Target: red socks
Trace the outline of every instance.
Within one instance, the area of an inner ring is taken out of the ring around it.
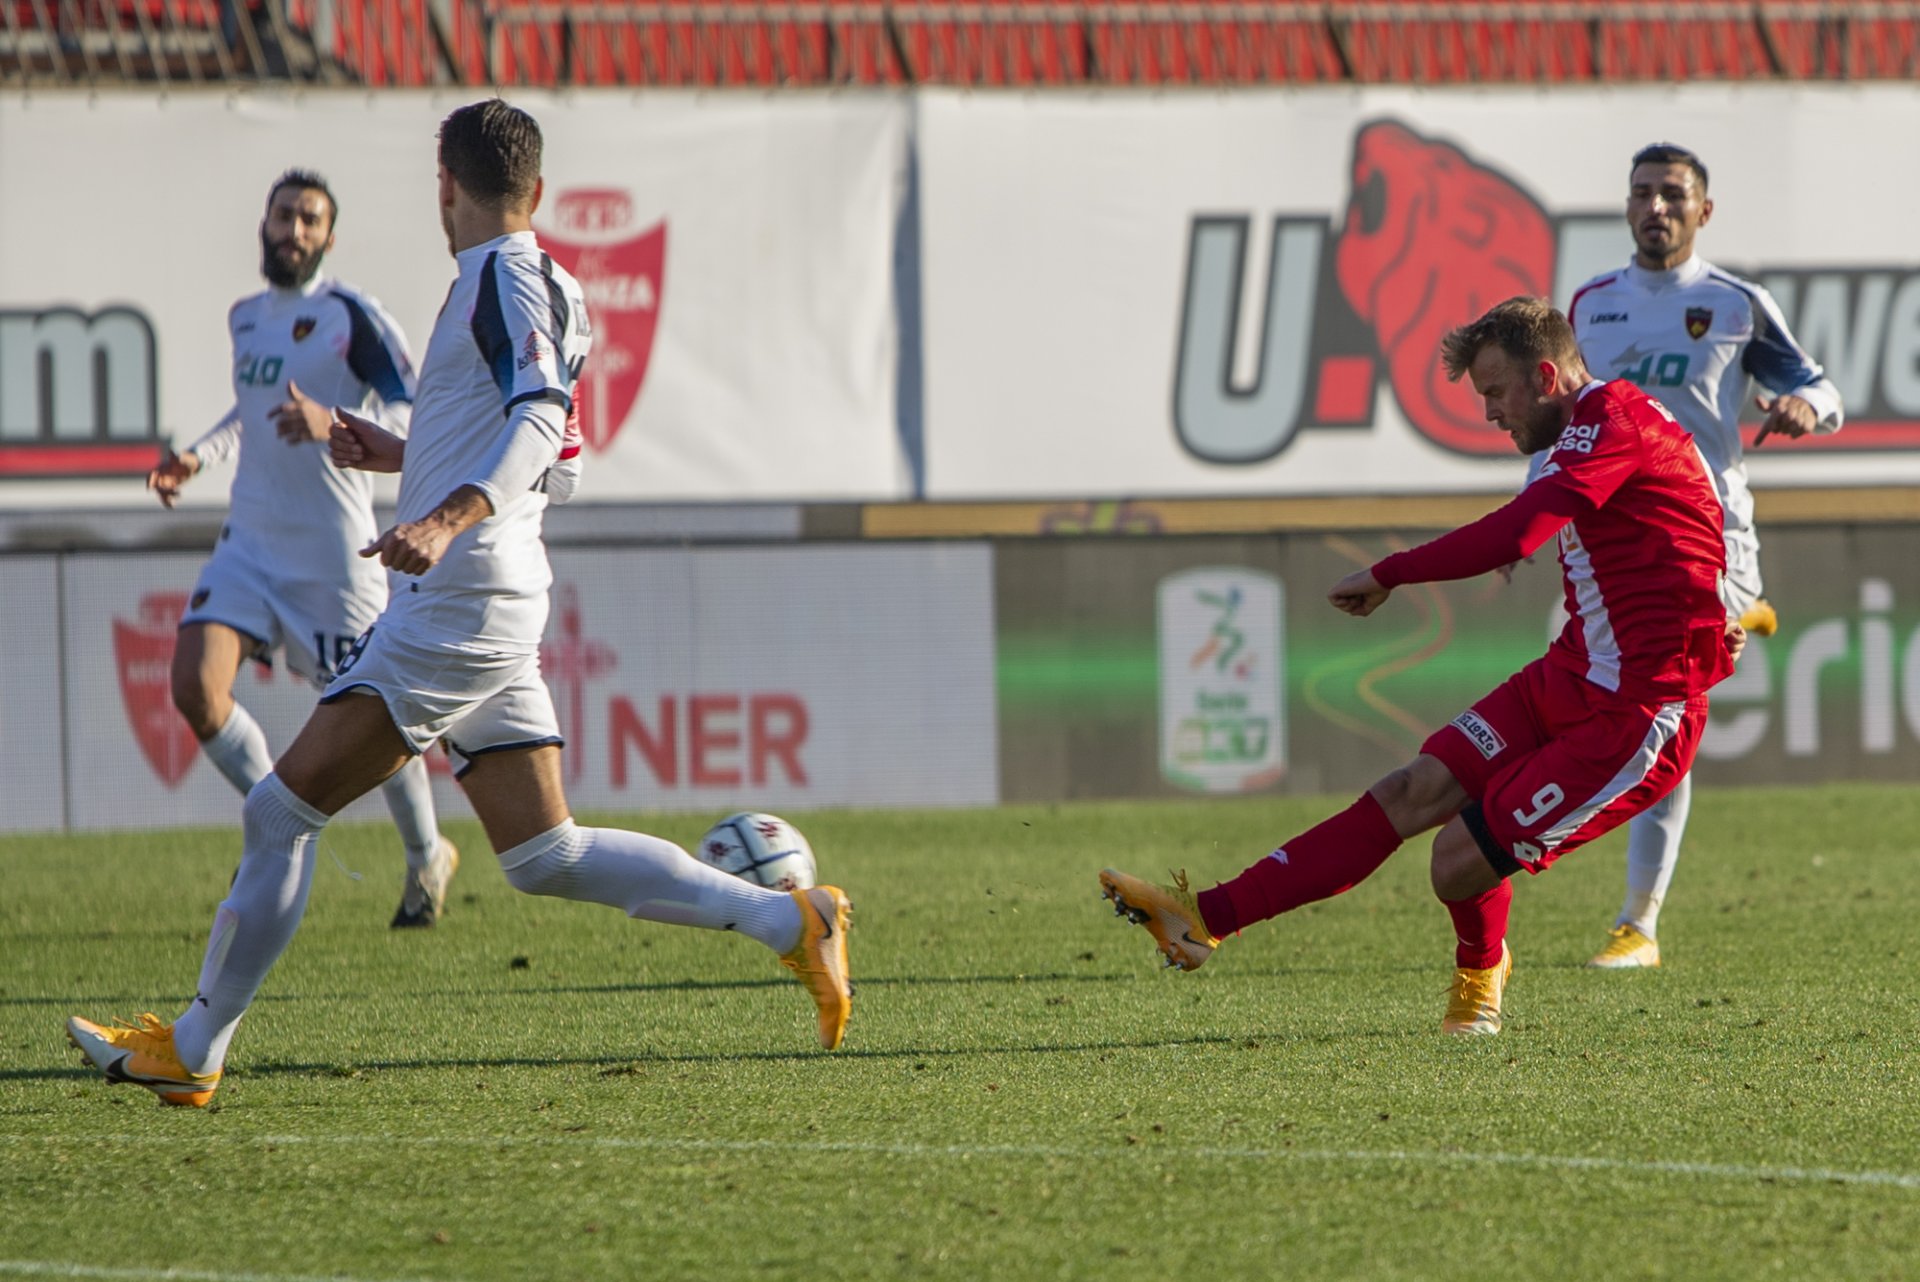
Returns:
[[[1494,887],[1471,898],[1453,901],[1443,901],[1452,918],[1457,937],[1456,964],[1460,968],[1487,969],[1499,964],[1508,923],[1512,894],[1510,881],[1502,880]]]
[[[1367,792],[1353,805],[1283,845],[1233,879],[1196,896],[1207,930],[1220,939],[1242,928],[1312,902],[1342,893],[1374,873],[1403,841],[1377,801]],[[1505,911],[1503,902],[1499,920],[1504,931]]]

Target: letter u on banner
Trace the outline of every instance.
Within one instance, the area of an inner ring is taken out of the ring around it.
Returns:
[[[1300,425],[1307,382],[1309,352],[1324,225],[1276,218],[1261,323],[1259,364],[1250,388],[1233,387],[1232,373],[1250,221],[1247,217],[1203,217],[1193,220],[1177,364],[1174,411],[1176,431],[1184,447],[1198,457],[1215,462],[1243,463],[1273,456],[1285,448]]]

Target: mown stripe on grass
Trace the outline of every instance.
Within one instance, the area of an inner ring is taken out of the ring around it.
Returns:
[[[64,1278],[117,1280],[158,1279],[164,1282],[371,1282],[341,1274],[313,1275],[195,1270],[158,1266],[141,1268],[105,1267],[58,1261],[32,1261],[0,1260],[0,1275]],[[397,1282],[383,1278],[380,1282]]]
[[[192,1137],[137,1135],[77,1136],[0,1136],[0,1142],[63,1144],[215,1144],[259,1146],[428,1147],[506,1148],[548,1146],[615,1150],[811,1154],[842,1153],[930,1159],[996,1157],[1084,1160],[1145,1156],[1165,1160],[1493,1166],[1687,1176],[1738,1181],[1812,1183],[1891,1187],[1920,1191],[1920,1172],[1853,1171],[1819,1167],[1751,1165],[1544,1154],[1396,1149],[1387,1150],[1168,1146],[1144,1142],[1122,1146],[946,1145],[888,1142],[684,1139],[565,1136],[474,1137],[396,1136],[209,1135]]]

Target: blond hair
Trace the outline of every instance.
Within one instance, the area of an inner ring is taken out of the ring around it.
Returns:
[[[1501,302],[1474,321],[1449,331],[1441,341],[1441,356],[1449,381],[1457,381],[1466,373],[1482,350],[1489,346],[1497,347],[1517,362],[1528,365],[1547,360],[1565,369],[1585,371],[1572,328],[1566,317],[1545,299],[1521,296]]]

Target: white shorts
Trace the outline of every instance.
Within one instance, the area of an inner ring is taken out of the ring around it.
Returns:
[[[1759,547],[1757,539],[1750,530],[1743,533],[1729,534],[1726,539],[1727,570],[1722,580],[1720,597],[1733,618],[1740,618],[1764,593],[1759,564]]]
[[[368,628],[386,604],[385,576],[357,576],[344,580],[292,579],[258,565],[229,541],[223,529],[222,540],[202,570],[180,624],[220,623],[255,642],[249,656],[264,660],[277,648],[284,653],[288,668],[323,688],[362,632]]]
[[[325,704],[364,688],[383,699],[395,724],[416,755],[443,739],[456,760],[456,778],[470,768],[473,758],[491,752],[563,744],[550,692],[540,673],[538,654],[489,654],[439,647],[395,635],[377,624],[366,631],[344,659],[319,700]]]

